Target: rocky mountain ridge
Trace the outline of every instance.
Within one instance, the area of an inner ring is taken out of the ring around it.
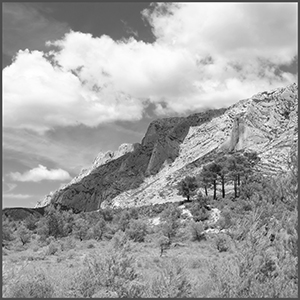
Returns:
[[[124,143],[119,146],[119,147],[117,151],[113,151],[101,152],[96,156],[91,167],[82,169],[81,172],[68,183],[62,186],[57,190],[55,192],[51,192],[36,204],[35,208],[45,206],[49,204],[53,195],[59,191],[64,189],[71,185],[81,181],[82,179],[88,175],[95,169],[100,166],[105,164],[110,161],[124,155],[125,154],[134,150],[135,145],[133,144]]]
[[[182,196],[178,196],[175,184],[187,175],[195,175],[199,173],[202,167],[216,151],[231,151],[244,149],[255,150],[262,159],[258,167],[266,172],[277,173],[285,170],[287,158],[291,149],[298,142],[298,97],[297,84],[293,84],[286,87],[259,93],[248,99],[242,100],[227,108],[208,111],[191,115],[187,117],[179,117],[160,119],[151,122],[141,144],[137,143],[131,146],[124,147],[124,155],[121,150],[118,155],[100,155],[99,160],[95,161],[93,167],[72,180],[69,184],[55,192],[36,206],[43,206],[51,202],[80,211],[92,211],[107,206],[117,206],[122,207],[183,200]]]

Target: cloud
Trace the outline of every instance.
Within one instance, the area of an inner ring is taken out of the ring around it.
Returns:
[[[31,197],[31,195],[25,194],[5,194],[3,195],[5,198],[18,199],[27,199]]]
[[[124,24],[124,25],[126,32],[130,35],[134,35],[137,39],[138,37],[138,32],[135,30],[130,26],[129,26],[127,22],[123,20],[120,21]]]
[[[64,170],[60,169],[53,169],[49,170],[45,167],[42,165],[37,166],[39,167],[30,170],[22,174],[18,172],[11,172],[9,175],[10,178],[15,181],[27,182],[29,181],[38,182],[44,180],[61,180],[59,181],[67,180],[71,179],[69,173]]]
[[[47,53],[39,51],[19,51],[13,64],[3,70],[3,117],[4,127],[29,128],[42,133],[56,126],[73,126],[81,123],[91,127],[119,120],[134,121],[141,119],[148,105],[154,105],[157,116],[173,113],[183,114],[209,107],[217,108],[227,106],[241,99],[247,98],[260,91],[284,86],[297,80],[297,75],[281,70],[279,66],[290,64],[297,55],[297,5],[293,3],[177,3],[161,4],[157,3],[147,10],[143,11],[143,17],[150,22],[156,41],[151,44],[138,41],[131,37],[127,40],[115,41],[108,36],[94,37],[90,34],[70,31],[62,39],[47,43],[54,49]]]

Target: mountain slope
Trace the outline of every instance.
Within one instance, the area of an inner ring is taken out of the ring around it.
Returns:
[[[260,168],[265,172],[276,173],[286,169],[286,161],[291,149],[298,139],[298,98],[297,85],[293,84],[287,87],[260,93],[246,100],[242,100],[226,109],[211,110],[186,117],[161,119],[151,122],[141,144],[135,144],[131,151],[117,158],[95,167],[84,175],[53,194],[48,200],[79,211],[91,211],[107,205],[122,206],[141,205],[161,202],[183,200],[177,193],[175,186],[177,182],[187,175],[195,175],[200,172],[203,164],[217,151],[227,151],[247,149],[256,151],[261,158]]]

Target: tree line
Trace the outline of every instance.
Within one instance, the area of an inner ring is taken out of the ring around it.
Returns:
[[[239,152],[223,154],[215,158],[214,160],[203,166],[201,172],[196,176],[188,176],[179,182],[178,186],[178,194],[184,196],[189,202],[198,188],[203,188],[206,196],[208,196],[208,190],[213,189],[213,199],[217,199],[217,186],[221,184],[222,198],[225,198],[226,192],[225,185],[229,183],[233,183],[234,189],[234,196],[235,198],[239,197],[241,185],[247,181],[253,173],[255,165],[261,160],[255,151],[245,151],[243,152]]]

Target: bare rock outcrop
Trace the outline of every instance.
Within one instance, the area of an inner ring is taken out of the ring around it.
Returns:
[[[293,84],[285,88],[281,88],[268,92],[259,93],[248,99],[243,100],[225,109],[211,110],[186,117],[175,117],[156,120],[151,123],[141,143],[130,146],[120,146],[117,154],[108,152],[100,155],[95,160],[92,168],[75,178],[67,185],[51,195],[51,202],[80,211],[92,211],[107,206],[119,206],[123,207],[182,200],[182,196],[178,196],[175,186],[179,180],[188,175],[192,176],[199,173],[203,165],[209,161],[214,154],[219,151],[231,151],[243,149],[255,150],[261,158],[260,168],[266,172],[275,173],[285,169],[287,158],[291,149],[298,139],[298,98],[297,85]]]

